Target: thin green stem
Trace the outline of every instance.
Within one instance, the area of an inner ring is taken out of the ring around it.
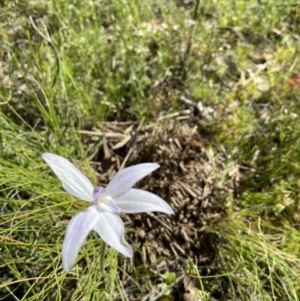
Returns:
[[[101,271],[101,277],[104,276],[105,273],[104,268],[104,260],[106,249],[106,244],[103,240],[103,243],[101,253],[101,259],[100,263]]]

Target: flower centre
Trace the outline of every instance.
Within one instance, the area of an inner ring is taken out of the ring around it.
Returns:
[[[107,195],[103,196],[103,193],[105,193],[105,188],[101,187],[95,187],[94,190],[93,195],[94,203],[96,207],[99,212],[108,212],[118,214],[120,213],[120,209],[115,202],[111,197]]]
[[[105,188],[98,186],[100,187],[95,187],[93,193],[93,201],[95,205],[99,204],[100,203],[104,203],[105,201],[105,196],[103,196],[103,193],[105,193]]]

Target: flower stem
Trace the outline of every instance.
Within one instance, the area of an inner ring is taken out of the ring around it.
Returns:
[[[106,243],[103,241],[101,253],[100,265],[101,269],[101,277],[105,275],[104,266],[104,260],[106,249]]]

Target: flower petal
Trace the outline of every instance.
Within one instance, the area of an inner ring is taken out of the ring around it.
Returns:
[[[126,193],[119,197],[114,199],[117,205],[123,213],[128,213],[155,212],[162,212],[168,214],[173,214],[174,212],[172,208],[170,207],[168,203],[158,196],[150,192],[144,190],[136,189],[131,189]]]
[[[93,228],[99,217],[99,213],[98,213],[93,205],[73,217],[68,224],[63,244],[62,251],[62,260],[64,269],[67,271],[70,269],[74,262],[81,246],[89,233]]]
[[[122,220],[118,215],[112,213],[104,212],[99,214],[100,217],[94,226],[94,229],[103,240],[106,244],[125,256],[131,258],[133,257],[133,253],[132,248],[127,242],[124,237],[125,228],[124,230],[124,224]]]
[[[68,192],[74,196],[86,201],[93,202],[93,186],[89,179],[80,171],[68,160],[58,155],[50,153],[45,153],[41,156],[48,165],[49,165],[52,170],[61,181],[64,189]]]
[[[128,167],[118,172],[112,179],[107,186],[104,195],[109,195],[114,198],[119,196],[125,193],[137,182],[144,177],[158,168],[160,166],[156,163],[142,163],[144,164],[133,165],[135,166]]]

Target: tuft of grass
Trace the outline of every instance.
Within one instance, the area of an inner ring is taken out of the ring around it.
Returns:
[[[231,216],[230,220],[224,221],[223,233],[225,240],[224,244],[221,250],[221,257],[225,264],[226,268],[226,276],[230,282],[232,296],[233,300],[272,300],[276,299],[287,300],[299,300],[300,294],[298,280],[300,264],[298,253],[299,253],[299,242],[300,236],[297,230],[291,227],[287,224],[282,224],[281,227],[273,225],[254,214],[248,211],[242,211]]]

